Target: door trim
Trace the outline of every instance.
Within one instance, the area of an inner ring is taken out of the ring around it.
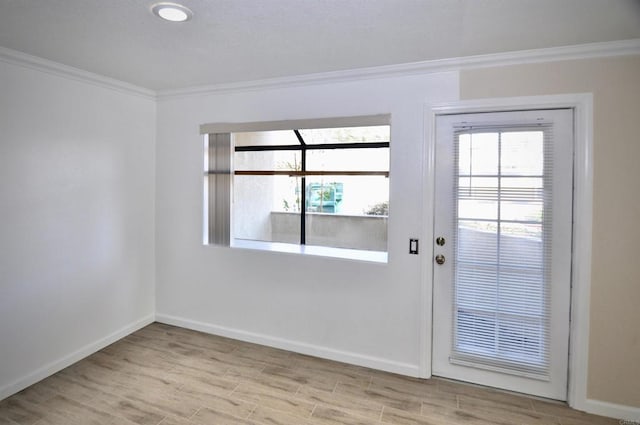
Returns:
[[[422,378],[431,378],[433,309],[433,238],[435,190],[435,123],[437,115],[486,112],[502,112],[533,109],[570,108],[574,110],[574,171],[572,257],[571,314],[569,350],[569,369],[567,401],[570,406],[579,410],[587,410],[587,387],[591,269],[593,198],[593,96],[590,93],[472,100],[424,106],[423,171],[422,236],[424,249],[421,261],[421,306],[422,310],[420,368]]]

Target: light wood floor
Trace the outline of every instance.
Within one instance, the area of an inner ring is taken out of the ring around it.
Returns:
[[[366,424],[497,425],[541,425],[618,424],[617,420],[588,415],[570,409],[561,403],[540,400],[440,379],[420,380],[310,357],[155,323],[135,333],[17,394],[0,402],[0,425],[73,425],[78,424],[207,425],[250,424],[257,425]]]

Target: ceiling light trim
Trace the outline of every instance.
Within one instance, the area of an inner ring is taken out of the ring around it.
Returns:
[[[482,55],[424,61],[400,64],[301,75],[258,80],[199,86],[170,90],[157,90],[157,96],[159,100],[181,97],[286,88],[307,85],[356,81],[366,79],[397,77],[441,72],[460,71],[468,69],[516,65],[567,60],[588,59],[617,56],[640,55],[640,39],[624,40],[508,52]]]
[[[159,2],[161,3],[156,3],[151,6],[151,12],[159,18],[165,21],[177,23],[187,22],[193,18],[193,12],[185,6],[178,3],[168,2]]]

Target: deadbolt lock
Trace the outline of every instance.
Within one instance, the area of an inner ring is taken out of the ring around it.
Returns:
[[[437,237],[436,239],[436,243],[438,246],[442,246],[445,245],[445,241],[446,242],[444,237]]]

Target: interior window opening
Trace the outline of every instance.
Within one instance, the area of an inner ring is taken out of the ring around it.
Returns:
[[[207,216],[209,231],[204,240],[210,244],[244,245],[251,242],[271,244],[294,244],[305,247],[321,247],[387,253],[387,224],[389,212],[389,161],[390,125],[373,126],[234,132],[223,134],[209,134],[205,178],[205,194],[209,197]],[[217,234],[224,233],[225,224],[229,227],[229,237],[220,239]]]

